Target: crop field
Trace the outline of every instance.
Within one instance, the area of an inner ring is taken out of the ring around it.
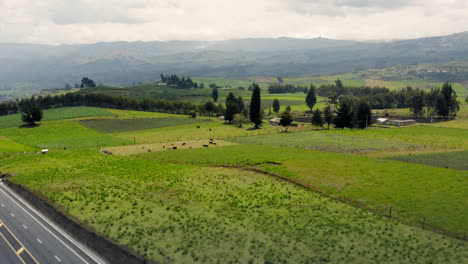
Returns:
[[[105,109],[101,108],[93,107],[65,107],[61,108],[43,110],[44,114],[43,122],[48,121],[52,121],[68,119],[85,117],[108,116],[113,116],[113,114]],[[17,127],[23,124],[20,114],[12,114],[14,115],[0,116],[0,128]]]
[[[231,141],[239,143],[285,146],[315,150],[336,152],[345,153],[356,153],[365,154],[378,151],[380,152],[387,151],[395,152],[395,151],[424,149],[425,146],[417,144],[406,143],[387,140],[375,139],[349,135],[330,134],[324,131],[306,131],[308,132],[294,133],[281,133],[259,136],[241,137],[229,139]]]
[[[111,135],[100,133],[80,125],[77,121],[66,120],[64,121],[54,121],[44,122],[40,125],[36,127],[26,127],[22,128],[16,127],[0,129],[0,135],[5,136],[18,143],[38,148],[47,148],[54,149],[73,148],[100,147],[114,145],[122,145],[130,142],[129,141],[111,136]]]
[[[422,219],[426,217],[426,224],[442,232],[463,236],[466,226],[468,216],[465,209],[468,205],[467,197],[468,191],[465,187],[468,183],[467,173],[463,171],[437,168],[423,165],[345,154],[313,151],[287,147],[251,145],[236,145],[226,147],[206,149],[193,149],[170,152],[145,154],[138,157],[145,159],[172,162],[184,162],[190,164],[222,165],[256,167],[282,176],[309,188],[339,199],[373,210],[383,215],[388,215],[391,207],[393,216],[420,227]]]
[[[461,170],[468,170],[468,151],[460,151],[458,152],[452,152],[436,153],[417,155],[413,155],[401,156],[393,157],[392,159],[401,161],[428,165],[443,168],[447,168]]]
[[[85,126],[100,132],[107,133],[120,133],[132,131],[142,130],[146,130],[165,127],[169,127],[173,126],[204,123],[210,121],[207,119],[200,119],[184,117],[167,117],[165,118],[161,118],[119,119],[94,119],[82,120],[79,122]]]
[[[25,152],[34,152],[35,150],[34,148],[17,143],[5,137],[0,136],[0,153],[6,153]]]
[[[338,262],[357,263],[385,263],[390,259],[396,263],[461,263],[467,258],[466,243],[424,230],[408,226],[387,218],[330,199],[270,176],[236,169],[217,168],[189,165],[173,165],[127,157],[102,155],[90,151],[60,152],[48,155],[12,156],[0,160],[0,168],[22,174],[11,179],[43,194],[85,223],[111,238],[134,249],[145,257],[163,263],[283,263]],[[24,169],[25,162],[34,164]]]

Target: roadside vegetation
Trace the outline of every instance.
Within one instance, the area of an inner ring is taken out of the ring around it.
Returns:
[[[175,165],[126,157],[102,155],[88,151],[67,152],[62,151],[42,156],[11,156],[0,161],[1,167],[10,171],[19,170],[24,162],[41,162],[42,166],[30,166],[11,179],[43,194],[85,223],[94,227],[100,232],[121,243],[128,245],[147,258],[162,262],[192,263],[241,262],[287,262],[304,263],[316,260],[331,262],[385,262],[390,258],[399,262],[423,263],[428,262],[460,263],[467,257],[464,243],[435,233],[406,225],[330,199],[270,176],[234,169],[184,165]]]

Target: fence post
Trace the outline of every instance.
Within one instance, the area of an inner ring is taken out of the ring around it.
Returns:
[[[390,207],[389,214],[389,218],[392,218],[392,207]]]
[[[426,218],[424,216],[423,218],[422,225],[422,229],[425,229],[425,222]]]

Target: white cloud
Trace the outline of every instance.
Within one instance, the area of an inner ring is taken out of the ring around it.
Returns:
[[[0,0],[0,42],[26,42],[56,44],[67,43],[85,43],[105,41],[168,40],[178,39],[203,40],[255,37],[277,37],[284,36],[306,38],[320,36],[341,39],[386,39],[409,38],[447,34],[468,30],[468,0],[385,0],[381,1],[361,0],[246,0],[228,1],[206,0],[25,0]]]

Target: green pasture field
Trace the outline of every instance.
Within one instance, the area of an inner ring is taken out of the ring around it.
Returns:
[[[439,231],[462,237],[467,228],[468,216],[465,209],[468,205],[467,194],[468,176],[466,172],[456,170],[439,168],[390,160],[373,158],[347,154],[314,151],[287,147],[254,145],[237,145],[217,148],[181,150],[170,152],[151,153],[138,156],[143,159],[192,164],[243,166],[249,167],[253,166],[276,174],[307,187],[325,194],[365,208],[370,209],[383,215],[387,215],[392,207],[392,216],[420,227],[424,217],[427,225]]]
[[[416,144],[406,143],[395,141],[368,138],[350,135],[343,135],[327,133],[324,131],[306,131],[308,132],[292,133],[280,133],[258,136],[232,138],[228,140],[238,143],[251,144],[269,145],[284,146],[334,152],[347,153],[366,154],[370,152],[382,152],[384,151],[391,152],[407,150],[416,150],[425,148],[425,146]]]
[[[94,147],[98,148],[103,146],[120,145],[129,143],[129,141],[106,134],[100,133],[81,125],[77,121],[71,120],[66,120],[62,121],[54,121],[44,122],[35,127],[15,127],[0,129],[0,136],[5,136],[18,143],[38,148],[58,149],[69,148],[83,148]]]
[[[136,131],[117,134],[113,135],[122,139],[131,141],[137,144],[143,144],[167,142],[173,142],[195,140],[206,140],[211,138],[218,139],[224,139],[233,137],[257,135],[268,134],[274,134],[278,133],[284,129],[283,127],[275,126],[268,124],[264,124],[261,129],[252,129],[252,125],[246,125],[242,128],[238,128],[233,125],[226,124],[220,121],[215,122],[208,122],[177,126],[167,127],[149,130]],[[296,127],[291,127],[290,131],[301,131],[310,129],[311,125],[306,124]],[[200,125],[200,129],[196,127]]]
[[[5,137],[0,136],[0,153],[6,153],[25,152],[34,152],[35,150],[34,148],[24,145],[17,143]]]
[[[163,263],[308,263],[313,262],[382,263],[390,261],[397,263],[461,263],[468,258],[465,242],[449,238],[429,231],[407,226],[396,221],[335,201],[286,182],[266,175],[234,169],[208,167],[189,165],[173,165],[127,157],[101,155],[91,151],[61,151],[44,155],[14,155],[0,160],[0,169],[20,174],[10,179],[44,195],[67,212],[108,237],[132,248],[146,258]],[[435,203],[442,203],[454,195],[449,192]],[[281,147],[274,155],[284,157]],[[444,191],[450,183],[436,186]],[[459,206],[466,208],[462,200],[458,200]],[[250,149],[249,152],[270,154]],[[397,188],[399,194],[407,190]],[[32,164],[24,169],[24,163]],[[457,175],[448,178],[455,181]],[[191,152],[201,154],[205,156],[205,152]],[[347,165],[346,159],[339,159]],[[224,158],[219,155],[213,158]],[[384,175],[383,180],[390,175]]]
[[[458,120],[454,120],[445,122],[440,122],[431,124],[431,126],[449,128],[453,128],[468,129],[468,119],[456,119]]]
[[[455,128],[446,128],[422,125],[416,125],[416,126],[382,129],[366,129],[368,130],[354,129],[332,130],[325,132],[332,134],[360,137],[406,142],[412,144],[418,144],[425,145],[429,147],[458,150],[464,150],[468,149],[468,135],[465,129]]]
[[[204,123],[210,121],[207,119],[202,119],[183,117],[163,117],[161,118],[150,118],[128,119],[93,119],[81,120],[80,123],[85,126],[95,130],[99,132],[108,133],[119,133],[142,130],[146,130],[165,127],[169,127],[181,125],[185,125],[199,123]]]
[[[85,117],[108,116],[113,116],[113,113],[102,108],[92,107],[62,107],[64,108],[47,109],[43,110],[44,118],[41,122],[48,121],[52,121],[68,119]],[[0,128],[17,127],[24,124],[21,120],[21,114],[12,114],[14,115],[0,116]]]
[[[453,152],[435,153],[416,155],[397,156],[390,159],[392,159],[407,162],[422,164],[443,168],[447,168],[461,170],[468,170],[468,151],[461,151],[457,152]]]

